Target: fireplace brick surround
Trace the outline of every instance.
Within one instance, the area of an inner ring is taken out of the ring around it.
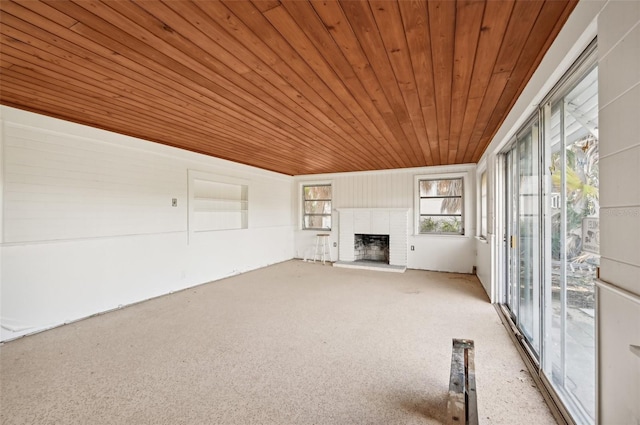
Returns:
[[[339,261],[352,262],[356,261],[355,244],[355,234],[384,235],[389,235],[389,266],[407,266],[408,220],[409,209],[360,208],[350,208],[346,209],[338,209],[339,215]]]

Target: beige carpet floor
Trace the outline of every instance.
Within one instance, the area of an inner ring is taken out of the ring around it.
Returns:
[[[0,348],[0,416],[1,424],[439,424],[445,421],[452,338],[475,339],[475,358],[480,424],[556,424],[491,304],[475,276],[410,270],[402,274],[336,268],[298,261],[291,261],[194,288],[3,344]]]

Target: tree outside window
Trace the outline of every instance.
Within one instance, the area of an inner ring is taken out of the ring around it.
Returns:
[[[331,230],[332,196],[332,186],[329,184],[321,185],[303,185],[303,229],[324,230]]]

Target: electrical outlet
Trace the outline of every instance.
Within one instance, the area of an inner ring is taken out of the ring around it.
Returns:
[[[177,198],[172,198],[172,207],[177,207]]]
[[[333,247],[337,247],[337,242],[333,242]]]
[[[410,249],[412,250],[410,251],[414,251],[415,249],[414,245],[411,245]]]

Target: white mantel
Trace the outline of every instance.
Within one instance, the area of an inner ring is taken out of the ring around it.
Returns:
[[[389,264],[396,266],[407,266],[408,220],[409,209],[399,208],[339,208],[339,215],[339,261],[354,261],[354,234],[372,234],[389,235]]]

